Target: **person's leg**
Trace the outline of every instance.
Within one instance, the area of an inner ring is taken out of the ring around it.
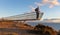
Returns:
[[[36,19],[39,19],[39,13],[36,13]]]
[[[37,15],[37,19],[39,19],[39,12]]]

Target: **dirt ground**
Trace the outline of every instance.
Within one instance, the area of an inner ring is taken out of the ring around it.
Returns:
[[[32,34],[27,32],[27,30],[33,29],[34,28],[24,23],[17,22],[7,21],[9,22],[2,21],[4,22],[0,22],[0,35],[35,35],[37,34]]]

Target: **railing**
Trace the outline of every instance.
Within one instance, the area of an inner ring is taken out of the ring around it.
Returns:
[[[34,12],[30,13],[27,13],[19,15],[7,17],[3,18],[6,20],[15,20],[19,21],[20,19],[20,21],[25,20],[37,20],[36,17],[36,13]],[[40,11],[39,18],[41,19],[43,15],[42,11],[41,13]]]

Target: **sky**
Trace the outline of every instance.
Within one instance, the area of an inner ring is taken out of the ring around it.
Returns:
[[[0,19],[2,17],[6,17],[16,15],[25,13],[33,11],[35,7],[36,8],[38,5],[40,7],[40,11],[44,13],[43,18],[43,19],[47,18],[45,19],[50,18],[60,18],[60,0],[0,0]]]

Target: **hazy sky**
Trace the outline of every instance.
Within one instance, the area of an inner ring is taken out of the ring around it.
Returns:
[[[45,13],[44,14],[43,18],[60,18],[60,0],[52,0],[54,1],[46,0],[0,0],[0,17],[5,17],[15,15],[24,13],[29,12],[32,10],[31,7],[34,8],[32,7],[37,8],[35,7],[40,6],[40,10]]]

